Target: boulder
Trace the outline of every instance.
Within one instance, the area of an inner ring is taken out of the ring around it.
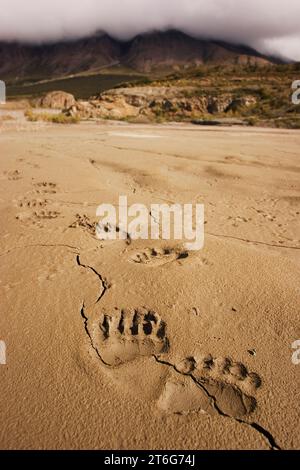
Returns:
[[[76,105],[76,101],[74,96],[72,94],[61,91],[54,91],[48,93],[37,101],[36,105],[43,108],[60,109],[60,110],[67,109],[71,108],[71,107]]]

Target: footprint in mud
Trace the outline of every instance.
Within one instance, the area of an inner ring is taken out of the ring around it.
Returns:
[[[84,215],[76,214],[76,219],[73,223],[69,225],[69,228],[73,228],[73,229],[77,228],[81,228],[86,231],[91,235],[95,235],[96,231],[97,222],[91,221],[91,220],[87,215],[83,214]]]
[[[17,207],[24,208],[34,209],[35,208],[41,208],[46,206],[48,202],[46,199],[38,199],[40,198],[35,199],[31,199],[23,198],[25,199],[21,199],[16,202]]]
[[[51,210],[39,210],[41,211],[27,212],[23,212],[16,215],[16,219],[21,221],[23,222],[27,222],[33,225],[38,224],[36,225],[40,225],[42,221],[46,220],[50,220],[58,218],[60,216],[60,212]]]
[[[21,173],[19,170],[13,170],[9,171],[4,171],[3,173],[4,177],[11,181],[16,181],[21,179],[22,178]]]
[[[49,182],[40,182],[35,184],[37,194],[55,194],[56,192],[57,186],[55,183]]]
[[[58,218],[60,216],[60,212],[52,210],[43,210],[39,211],[35,211],[33,214],[33,217],[37,220],[54,219]]]
[[[98,240],[106,241],[105,234],[110,233],[108,234],[115,233],[115,239],[118,239],[120,234],[120,230],[118,226],[114,228],[111,224],[99,225],[97,221],[93,221],[85,214],[81,215],[76,213],[76,219],[73,223],[69,225],[69,228],[81,228],[87,232],[91,235],[96,236]],[[123,237],[128,244],[130,244],[130,236],[126,233],[124,237]]]
[[[146,248],[143,252],[135,253],[129,260],[137,264],[156,265],[160,265],[168,263],[175,260],[182,260],[188,258],[189,255],[187,251],[181,251],[180,249],[164,248]]]
[[[239,223],[247,223],[252,221],[252,219],[251,218],[247,218],[242,216],[238,216],[234,217],[235,216],[230,216],[226,219],[232,223],[232,226],[237,227],[239,226]]]
[[[99,223],[96,227],[96,234],[98,239],[103,241],[108,240],[124,240],[129,246],[131,243],[131,238],[128,232],[123,231],[119,226],[115,225],[113,225],[110,223],[103,224]],[[107,237],[107,233],[108,234],[113,236],[110,239],[110,236]]]
[[[249,373],[247,369],[243,364],[234,362],[231,358],[221,358],[215,359],[210,355],[197,360],[192,357],[184,360],[179,364],[174,366],[174,377],[168,380],[160,397],[158,403],[159,408],[168,413],[188,414],[192,412],[204,412],[237,418],[241,418],[250,414],[256,409],[257,403],[255,397],[256,390],[261,386],[261,378],[255,373]]]
[[[166,323],[160,318],[158,314],[145,308],[140,308],[133,310],[126,309],[122,310],[117,309],[111,314],[103,314],[98,322],[94,323],[90,332],[93,344],[102,360],[106,365],[113,366],[118,366],[125,363],[130,362],[141,357],[150,356],[167,352],[169,348],[169,342],[166,333]]]

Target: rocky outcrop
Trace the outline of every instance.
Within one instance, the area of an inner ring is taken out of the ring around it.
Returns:
[[[54,91],[48,93],[41,98],[37,100],[33,103],[35,107],[47,108],[64,110],[76,105],[76,101],[73,95],[62,91]]]
[[[256,98],[252,96],[247,96],[240,98],[228,94],[217,96],[209,96],[192,87],[155,87],[146,86],[142,87],[137,87],[121,88],[108,91],[92,98],[88,101],[80,101],[72,104],[65,112],[68,115],[78,115],[84,119],[94,119],[98,118],[111,119],[130,119],[145,118],[151,120],[159,118],[174,119],[195,119],[208,114],[215,115],[221,115],[225,113],[240,111],[243,107],[247,107],[256,103]]]
[[[63,112],[68,116],[78,116],[82,119],[106,119],[121,120],[127,118],[133,117],[137,117],[140,112],[140,108],[131,105],[127,103],[124,97],[120,96],[112,100],[103,98],[103,99],[87,101],[80,101]]]
[[[246,108],[256,104],[257,102],[257,98],[253,96],[244,96],[246,97],[242,97],[234,99],[229,105],[226,111],[238,112],[242,110],[244,108]]]

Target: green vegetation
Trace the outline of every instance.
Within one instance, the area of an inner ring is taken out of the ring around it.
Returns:
[[[236,118],[241,119],[248,125],[256,126],[257,125],[298,129],[300,121],[300,106],[293,105],[291,99],[293,81],[300,80],[300,63],[294,64],[268,65],[263,67],[253,66],[202,66],[192,70],[177,72],[162,78],[139,80],[133,83],[126,84],[127,87],[138,86],[165,87],[174,89],[175,94],[189,100],[208,97],[221,101],[227,97],[231,97],[235,104],[222,112],[214,109],[210,112],[213,119],[224,118]],[[157,106],[153,109],[156,120],[164,121],[181,119],[186,121],[191,119],[187,112],[181,113],[182,109],[177,109],[171,106],[167,108],[164,104]],[[197,119],[206,118],[210,117],[200,112],[193,118]]]
[[[222,120],[228,122],[242,122],[250,126],[263,126],[300,129],[300,106],[292,104],[291,97],[293,92],[291,87],[294,80],[300,80],[300,64],[283,64],[260,67],[254,66],[202,66],[192,69],[177,71],[168,75],[152,77],[146,77],[124,69],[102,71],[98,74],[73,77],[53,81],[16,84],[8,86],[8,96],[13,99],[26,97],[30,98],[44,94],[50,91],[60,90],[72,93],[76,99],[86,99],[113,88],[152,87],[162,87],[170,89],[170,93],[157,92],[158,99],[154,95],[138,116],[125,118],[134,122],[150,122],[185,121]],[[42,120],[50,122],[76,122],[76,118],[66,116],[62,114],[45,116],[29,113],[27,117],[31,120]]]

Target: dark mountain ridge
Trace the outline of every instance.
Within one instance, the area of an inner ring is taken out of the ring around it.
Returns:
[[[123,67],[143,74],[184,69],[204,64],[239,65],[254,65],[261,66],[272,63],[280,62],[281,60],[266,56],[247,46],[230,44],[221,41],[197,39],[181,32],[172,30],[164,32],[156,32],[139,35],[128,41],[119,41],[105,34],[77,40],[47,44],[37,45],[23,44],[15,42],[0,42],[0,79],[12,81],[29,80],[46,80],[73,75],[92,74],[109,67]]]

